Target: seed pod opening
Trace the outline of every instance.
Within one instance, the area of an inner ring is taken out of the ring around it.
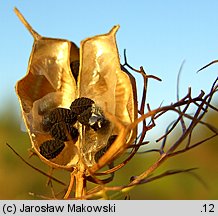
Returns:
[[[108,33],[88,38],[82,41],[79,49],[74,43],[67,40],[43,37],[36,32],[32,28],[17,9],[14,9],[18,16],[34,38],[34,42],[29,61],[27,73],[22,79],[17,82],[16,89],[25,123],[34,149],[41,159],[49,165],[54,167],[70,169],[78,164],[80,157],[87,166],[93,166],[96,162],[95,155],[101,148],[107,149],[108,140],[115,134],[119,134],[119,129],[111,122],[106,117],[105,113],[108,112],[114,116],[125,125],[131,124],[137,117],[137,111],[135,81],[133,77],[120,69],[120,60],[115,37],[119,26],[114,26]],[[54,122],[50,121],[49,113],[55,110],[62,110],[59,114],[65,113],[63,119],[56,116]],[[63,110],[71,110],[79,121],[75,122],[70,120],[69,115]],[[137,134],[134,128],[125,140],[133,140]],[[53,151],[49,152],[52,148],[49,143],[54,146]],[[61,123],[61,125],[54,126],[54,124]],[[64,138],[66,132],[63,128],[67,129],[67,134]],[[73,138],[69,139],[68,134]],[[88,115],[83,114],[86,111]]]

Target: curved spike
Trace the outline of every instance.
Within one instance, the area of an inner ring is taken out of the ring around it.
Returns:
[[[118,30],[120,27],[119,25],[116,25],[110,30],[109,34],[115,34]]]
[[[39,40],[41,37],[42,36],[38,34],[31,26],[24,17],[19,10],[18,10],[15,6],[14,11],[20,20],[28,30],[31,34],[35,40]]]

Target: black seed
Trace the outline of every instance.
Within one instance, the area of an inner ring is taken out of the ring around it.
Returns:
[[[71,139],[75,140],[75,139],[77,140],[79,134],[77,129],[75,128],[70,124],[62,122],[61,122],[54,124],[51,129],[50,132],[50,133],[52,136],[54,138],[58,140],[65,141],[69,141]]]
[[[39,148],[40,150],[40,154],[46,158],[47,159],[52,159],[59,155],[64,148],[65,146],[64,142],[57,140],[48,140],[44,142],[43,142]]]
[[[51,134],[53,138],[58,139],[56,140],[67,141],[68,139],[67,134],[67,130],[66,126],[64,122],[60,122],[55,124],[54,124],[51,129],[50,131],[50,135]]]
[[[113,135],[109,137],[108,141],[106,146],[105,146],[101,149],[95,153],[95,157],[94,157],[97,164],[98,161],[106,152],[115,140],[117,137],[117,135]]]
[[[44,115],[42,121],[42,127],[45,132],[49,131],[54,124],[62,121],[66,123],[75,124],[75,123],[77,119],[77,115],[70,110],[70,109],[61,108],[57,108]]]
[[[94,104],[94,101],[88,98],[82,97],[80,98],[78,98],[73,101],[70,107],[71,110],[78,115],[82,113]]]
[[[54,109],[51,113],[51,118],[54,123],[61,122],[59,121],[64,121],[65,123],[69,123],[74,124],[76,122],[77,118],[77,117],[70,109],[62,108],[58,108]]]
[[[90,108],[86,109],[83,113],[78,116],[78,121],[82,124],[87,126],[88,124],[89,126],[89,120],[92,114],[92,107],[88,107]]]
[[[70,112],[68,112],[68,114],[64,116],[66,117],[62,120],[66,123],[68,123],[74,125],[76,123],[77,119],[77,115],[70,110]]]
[[[71,125],[69,124],[67,124],[68,133],[70,134],[71,139],[76,141],[78,138],[79,134],[78,129],[77,129]]]
[[[77,61],[73,61],[70,63],[70,67],[73,75],[77,83],[77,81],[79,72],[79,68],[80,64],[78,59]]]

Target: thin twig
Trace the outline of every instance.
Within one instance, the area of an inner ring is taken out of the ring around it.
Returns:
[[[34,166],[29,163],[14,150],[14,148],[7,143],[6,144],[19,158],[26,164],[33,169],[47,177],[60,184],[64,186],[66,186],[66,184],[61,181],[57,179],[52,176],[49,175],[43,171]]]

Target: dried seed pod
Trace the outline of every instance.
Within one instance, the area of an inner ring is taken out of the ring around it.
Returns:
[[[40,154],[46,158],[47,159],[52,159],[59,155],[64,148],[65,146],[64,142],[63,142],[59,140],[48,140],[44,142],[40,145],[39,150],[40,148]]]
[[[72,112],[76,113],[78,115],[82,114],[82,113],[94,104],[94,101],[92,99],[84,97],[80,97],[80,98],[75,99],[71,104],[70,108]]]
[[[49,131],[53,125],[59,122],[63,122],[71,124],[75,124],[77,120],[77,115],[70,110],[71,109],[59,108],[55,108],[55,109],[49,112],[44,115],[43,114],[42,123],[42,127],[45,132]]]
[[[117,48],[115,36],[119,26],[114,26],[108,33],[88,38],[82,41],[80,49],[72,42],[66,40],[43,37],[34,31],[16,8],[15,12],[30,32],[34,38],[34,42],[29,62],[26,76],[17,82],[16,87],[16,92],[18,96],[24,120],[34,149],[41,159],[52,167],[59,168],[70,169],[78,164],[79,157],[82,156],[87,166],[93,166],[95,163],[95,153],[106,145],[111,134],[119,134],[119,129],[111,122],[107,128],[103,131],[98,128],[103,128],[105,112],[109,112],[117,118],[124,125],[130,125],[137,117],[137,103],[136,96],[135,81],[131,75],[121,70],[119,56]],[[96,116],[93,111],[93,115],[89,123],[94,129],[90,127],[85,127],[85,129],[78,124],[79,137],[77,141],[67,141],[64,148],[58,156],[49,160],[40,153],[40,146],[47,140],[51,140],[51,135],[43,130],[42,125],[42,116],[59,107],[68,109],[71,108],[78,116],[94,104],[101,109],[102,114]],[[133,140],[136,136],[137,129],[135,127],[126,137],[128,141]],[[79,64],[79,73],[77,77],[77,70],[78,66]]]

